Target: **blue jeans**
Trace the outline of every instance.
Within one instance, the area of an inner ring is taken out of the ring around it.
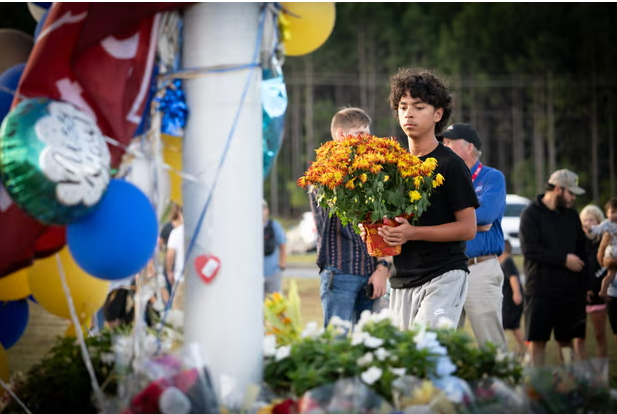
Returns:
[[[364,310],[372,311],[375,301],[366,297],[364,289],[368,282],[369,276],[361,276],[345,274],[336,269],[327,266],[320,274],[320,294],[324,317],[324,327],[326,327],[333,316],[337,316],[346,321],[350,321],[354,324],[358,322],[361,314]]]

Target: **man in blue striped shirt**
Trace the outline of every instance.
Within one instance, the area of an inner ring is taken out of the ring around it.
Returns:
[[[503,297],[502,288],[504,277],[498,258],[504,249],[504,239],[501,223],[505,210],[506,188],[504,175],[497,169],[483,165],[480,160],[482,142],[477,131],[468,124],[456,123],[447,128],[443,134],[443,143],[455,152],[465,163],[470,170],[474,187],[480,206],[476,211],[477,229],[476,236],[466,244],[466,253],[469,258],[469,286],[463,312],[458,327],[463,328],[467,316],[479,345],[483,346],[486,342],[491,342],[504,350],[508,349],[502,322],[502,303]]]
[[[339,218],[334,215],[330,218],[327,211],[318,205],[313,193],[308,193],[315,219],[318,238],[317,243],[317,264],[320,270],[320,294],[324,318],[324,328],[333,316],[337,316],[346,321],[356,323],[364,310],[372,311],[376,300],[385,294],[391,262],[382,257],[377,258],[369,256],[366,245],[350,224],[343,226]],[[332,140],[339,140],[348,135],[370,135],[371,118],[363,109],[350,107],[342,109],[335,114],[331,123]],[[368,284],[373,284],[373,293],[369,297],[364,290]]]

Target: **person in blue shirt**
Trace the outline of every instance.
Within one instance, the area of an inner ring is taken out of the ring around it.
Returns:
[[[264,297],[269,294],[282,291],[282,273],[285,269],[286,265],[286,237],[284,228],[277,220],[269,218],[269,207],[267,202],[263,200],[264,245]]]
[[[469,258],[469,287],[462,315],[459,321],[459,329],[464,326],[466,317],[468,317],[478,344],[483,347],[488,341],[504,350],[508,348],[502,322],[502,306],[503,296],[502,289],[504,277],[498,258],[504,250],[504,237],[501,224],[506,204],[506,187],[504,174],[496,169],[483,165],[480,160],[482,143],[478,133],[470,124],[454,123],[443,132],[443,143],[455,152],[465,163],[470,170],[474,187],[480,206],[476,211],[477,231],[475,237],[466,243],[466,253]]]

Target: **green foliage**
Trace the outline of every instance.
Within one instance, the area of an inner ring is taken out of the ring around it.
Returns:
[[[442,330],[438,332],[438,339],[448,350],[451,360],[457,367],[456,375],[461,378],[468,381],[478,380],[487,377],[493,377],[501,379],[511,384],[516,384],[520,383],[523,377],[523,369],[521,365],[505,355],[501,354],[494,344],[488,342],[484,348],[478,348],[473,345],[471,337],[465,333],[460,335],[460,331],[448,330]]]
[[[392,383],[403,374],[429,380],[437,376],[437,360],[441,355],[435,347],[418,347],[418,336],[426,332],[436,332],[439,343],[447,349],[447,354],[457,368],[455,375],[465,380],[472,381],[492,376],[512,385],[520,383],[523,368],[511,357],[501,353],[491,346],[481,350],[474,347],[469,336],[463,331],[448,329],[422,330],[419,326],[412,330],[401,330],[392,324],[391,318],[374,315],[367,318],[363,317],[352,334],[345,336],[346,324],[334,322],[323,332],[307,331],[302,338],[288,346],[279,348],[276,353],[267,356],[264,368],[264,381],[276,392],[293,397],[299,397],[309,390],[344,378],[359,377],[370,368],[378,367],[382,375],[369,386],[389,401],[393,402]],[[282,348],[287,348],[288,354],[279,355]]]
[[[34,413],[97,414],[92,392],[92,387],[86,367],[83,361],[79,345],[74,338],[59,337],[54,345],[45,357],[28,371],[24,380],[15,384],[15,393],[27,406]],[[104,330],[97,336],[85,338],[86,343],[97,379],[104,393],[115,396],[117,383],[114,372],[114,361],[104,361],[101,355],[112,354],[112,340],[115,335],[123,331],[121,327],[114,330]],[[24,411],[15,401],[11,401],[2,413],[11,414],[20,414]]]

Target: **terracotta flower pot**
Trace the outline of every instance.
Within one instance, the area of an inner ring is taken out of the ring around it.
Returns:
[[[400,224],[392,219],[385,218],[374,223],[368,221],[362,222],[367,232],[366,242],[369,255],[376,257],[394,256],[401,253],[401,246],[389,246],[378,233],[378,228],[384,226],[396,227]],[[408,218],[412,216],[409,215],[403,215],[398,217]]]

